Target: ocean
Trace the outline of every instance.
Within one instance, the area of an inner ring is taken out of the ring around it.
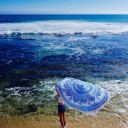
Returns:
[[[111,97],[115,97],[111,104],[119,112],[124,113],[128,112],[128,93],[127,95],[128,87],[128,15],[0,15],[0,91],[0,95],[3,95],[3,92],[11,90],[12,91],[8,94],[12,93],[16,95],[20,95],[26,93],[25,88],[28,92],[29,89],[28,97],[31,93],[31,88],[42,89],[42,87],[46,90],[52,90],[51,98],[53,101],[54,91],[54,85],[57,81],[62,79],[66,77],[71,77],[76,78],[99,85],[107,89],[110,93]],[[5,96],[1,101],[6,100]],[[117,99],[120,97],[120,100]]]

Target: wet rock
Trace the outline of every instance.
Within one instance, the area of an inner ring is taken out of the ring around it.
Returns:
[[[117,80],[117,84],[121,84],[123,82],[119,80],[118,82]]]
[[[30,104],[26,107],[28,108],[28,112],[36,112],[38,109],[36,105],[34,104]]]
[[[57,37],[62,37],[64,36],[60,33],[55,33],[53,34]]]
[[[82,34],[82,32],[76,32],[73,34],[78,35]]]

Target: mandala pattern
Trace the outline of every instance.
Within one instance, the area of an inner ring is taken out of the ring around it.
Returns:
[[[67,105],[75,109],[77,109],[83,112],[91,112],[100,110],[100,108],[106,104],[109,98],[108,93],[105,89],[102,88],[87,82],[82,81],[77,79],[71,78],[66,78],[56,84],[56,88],[57,87],[60,94]]]

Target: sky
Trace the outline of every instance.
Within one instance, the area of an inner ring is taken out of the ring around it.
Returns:
[[[0,0],[0,14],[128,14],[128,0]]]

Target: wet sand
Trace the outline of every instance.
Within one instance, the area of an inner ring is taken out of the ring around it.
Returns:
[[[93,117],[87,116],[81,116],[77,117],[67,116],[67,128],[128,128],[128,116],[124,116],[118,115],[117,116],[113,115],[101,114],[103,115],[98,115]],[[44,116],[29,116],[27,117],[1,117],[0,120],[0,128],[59,128],[60,124],[60,123],[57,116],[52,116],[48,117]]]

